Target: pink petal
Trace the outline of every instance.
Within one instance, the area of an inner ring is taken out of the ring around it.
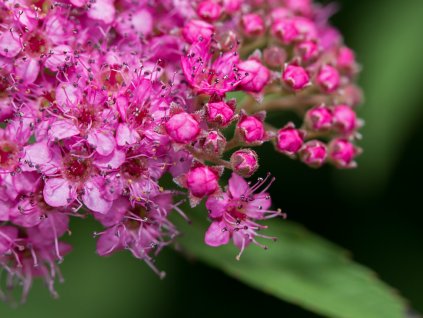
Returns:
[[[26,146],[24,149],[25,155],[24,160],[35,165],[41,165],[48,162],[52,159],[52,155],[46,142],[40,142],[30,145]]]
[[[6,252],[12,247],[13,241],[17,238],[18,234],[18,229],[17,227],[7,226],[3,226],[1,227],[0,228],[0,256]]]
[[[18,37],[19,37],[17,33],[13,31],[13,36],[12,34],[8,28],[6,28],[0,36],[0,55],[10,58],[15,57],[21,50],[21,46]]]
[[[115,228],[110,228],[105,232],[101,235],[97,242],[97,246],[96,248],[97,252],[100,256],[104,256],[109,254],[116,250],[116,249],[121,248],[120,239],[117,234]]]
[[[235,199],[236,198],[240,198],[243,194],[244,196],[249,188],[248,183],[240,176],[234,173],[232,173],[232,175],[230,179],[229,180],[229,191]]]
[[[97,184],[93,182],[87,182],[84,188],[85,192],[82,198],[83,203],[91,210],[95,212],[103,213],[107,213],[110,209],[112,205],[112,202],[104,199],[100,190]]]
[[[78,104],[81,98],[79,89],[68,83],[62,83],[60,84],[59,84],[55,91],[56,95],[56,101],[59,106],[66,112],[69,111],[70,107]]]
[[[34,58],[28,58],[25,60],[21,59],[17,59],[16,62],[15,66],[16,70],[16,74],[26,83],[33,83],[37,78],[40,70],[40,66],[38,60]]]
[[[139,140],[140,136],[139,135],[135,130],[130,128],[128,125],[120,123],[117,129],[116,137],[117,143],[120,146],[131,145],[135,143]]]
[[[97,153],[103,156],[107,156],[111,154],[114,150],[116,145],[115,140],[115,138],[111,135],[102,132],[98,132],[96,131],[89,134],[87,139],[90,144],[96,148]]]
[[[50,129],[49,132],[49,138],[53,140],[60,140],[74,136],[78,135],[80,133],[78,128],[70,121],[66,120],[57,120],[52,124]]]
[[[115,149],[110,155],[106,156],[99,156],[94,160],[94,164],[98,167],[104,169],[116,169],[120,167],[125,161],[126,157],[124,152],[120,150]]]
[[[113,22],[115,14],[115,8],[112,2],[105,0],[97,0],[96,2],[92,3],[87,15],[91,18],[95,20],[99,20],[105,23],[105,24],[109,24]]]
[[[66,45],[59,45],[51,49],[52,56],[49,53],[49,57],[48,57],[45,62],[45,66],[54,71],[58,71],[59,67],[64,65],[66,62],[66,58],[69,57],[72,51],[72,48]]]
[[[44,199],[48,205],[55,207],[66,206],[71,202],[75,200],[76,196],[76,192],[75,190],[68,181],[62,178],[53,178],[47,180],[44,187],[43,191]]]
[[[222,221],[218,222],[213,222],[208,229],[205,235],[205,242],[207,245],[215,247],[227,244],[229,242],[230,236],[229,231],[225,230],[225,223]]]
[[[10,206],[8,203],[1,200],[0,201],[0,221],[7,221],[9,220]]]
[[[206,207],[210,213],[208,215],[212,218],[218,218],[222,216],[225,210],[228,203],[228,198],[226,194],[222,194],[224,195],[218,195],[209,197],[206,202]]]

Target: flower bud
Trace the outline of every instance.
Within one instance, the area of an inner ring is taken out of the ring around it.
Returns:
[[[200,166],[193,168],[187,173],[186,178],[186,185],[191,194],[196,197],[201,198],[207,195],[214,193],[218,188],[218,177],[217,173],[207,166]]]
[[[208,122],[214,123],[224,127],[228,125],[234,118],[235,106],[233,102],[227,103],[223,101],[213,102],[206,104],[205,108],[206,112],[206,118]]]
[[[209,131],[204,138],[202,146],[202,149],[208,154],[214,156],[220,157],[222,154],[225,148],[226,144],[226,138],[218,131]]]
[[[309,76],[307,72],[303,67],[294,65],[287,65],[284,70],[282,75],[282,79],[284,83],[285,83],[294,90],[298,91],[303,89],[309,85],[310,85],[310,80]]]
[[[188,143],[192,141],[197,137],[200,132],[200,127],[198,122],[192,115],[185,112],[181,112],[174,115],[166,122],[165,127],[167,134],[176,142],[184,144]]]
[[[288,45],[300,39],[301,38],[301,34],[297,28],[294,19],[287,18],[285,19],[275,20],[271,27],[271,30],[274,36],[280,40],[284,44]]]
[[[261,16],[257,14],[253,13],[249,14],[247,14],[242,17],[241,21],[244,33],[248,36],[252,37],[253,36],[258,36],[262,35],[265,31],[265,27],[264,22]]]
[[[357,155],[362,151],[349,141],[346,139],[341,138],[337,139],[333,139],[329,145],[329,159],[333,164],[339,168],[356,168],[356,163],[354,160]]]
[[[258,157],[255,151],[251,149],[242,149],[233,153],[230,159],[231,166],[234,172],[244,177],[249,177],[254,174],[254,173],[258,168]]]
[[[233,13],[238,12],[244,0],[223,0],[223,6],[226,12],[231,13]]]
[[[319,71],[316,78],[317,85],[319,85],[322,89],[324,91],[327,93],[331,93],[338,89],[340,82],[340,76],[338,70],[332,66],[328,65],[324,65]]]
[[[299,151],[303,144],[304,132],[300,131],[301,130],[295,129],[294,123],[289,123],[283,128],[279,130],[277,134],[276,145],[276,149],[280,152],[287,155],[291,156],[295,154]]]
[[[337,131],[344,134],[349,134],[353,132],[357,127],[358,126],[357,121],[356,114],[352,109],[352,108],[346,105],[338,105],[333,108],[333,118],[334,126],[336,130]]]
[[[353,72],[357,69],[356,68],[355,56],[354,51],[347,47],[341,47],[338,52],[337,59],[337,65],[340,69],[345,71],[348,72]]]
[[[247,143],[259,143],[263,142],[266,136],[265,127],[264,129],[263,121],[255,116],[242,115],[237,125],[237,128],[243,141]]]
[[[254,59],[249,59],[238,64],[239,71],[244,77],[239,84],[239,88],[247,92],[258,93],[262,91],[265,86],[266,86],[270,79],[270,71],[265,67],[261,63]]]
[[[182,31],[182,34],[186,41],[191,44],[195,42],[199,41],[200,38],[209,39],[212,35],[214,31],[214,26],[204,21],[198,20],[192,20],[185,24],[185,25]]]
[[[316,41],[311,40],[307,40],[300,43],[295,47],[297,54],[301,57],[302,61],[307,62],[314,60],[319,56],[320,50],[319,46]]]
[[[203,1],[198,5],[197,10],[197,14],[202,18],[209,21],[214,21],[218,20],[221,15],[222,11],[222,7],[215,1],[211,0],[205,0],[207,1]]]
[[[287,55],[286,51],[282,48],[275,46],[271,46],[273,47],[266,48],[263,53],[263,59],[266,64],[272,68],[280,68],[285,63],[287,56]]]
[[[306,115],[305,116],[305,122],[308,128],[312,130],[317,131],[326,130],[332,127],[333,122],[333,118],[331,110],[328,107],[324,106],[317,106],[307,111]]]
[[[309,166],[317,168],[318,167],[322,166],[325,161],[327,157],[327,149],[326,145],[322,142],[317,140],[313,140],[306,143],[305,143],[300,151],[300,157],[303,162]]]
[[[282,7],[278,7],[271,10],[273,11],[270,12],[270,16],[273,22],[276,22],[280,20],[287,19],[285,18],[290,17],[293,15],[291,11],[286,8]]]

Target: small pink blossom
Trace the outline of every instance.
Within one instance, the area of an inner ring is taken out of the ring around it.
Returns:
[[[214,31],[214,26],[204,21],[198,20],[190,20],[184,27],[182,31],[182,33],[186,41],[191,44],[197,42],[202,39],[209,40],[212,35]]]
[[[201,198],[208,195],[212,194],[217,191],[218,187],[218,177],[217,173],[210,168],[206,166],[199,166],[192,169],[187,173],[186,178],[186,185],[191,194],[196,197]]]
[[[309,166],[317,168],[324,164],[326,160],[327,156],[327,148],[325,144],[317,140],[309,141],[303,145],[300,151],[300,157],[303,162]]]
[[[333,122],[333,117],[331,109],[327,107],[323,106],[317,106],[307,111],[305,118],[306,123],[309,128],[316,131],[325,130],[332,128]]]
[[[310,78],[307,71],[304,68],[300,66],[292,65],[287,65],[284,70],[282,75],[282,79],[284,83],[285,83],[294,90],[298,91],[301,90],[310,85]]]
[[[354,160],[357,155],[361,152],[356,146],[346,139],[339,138],[341,139],[333,139],[329,145],[329,160],[334,163],[337,167],[342,168],[353,168],[357,165]]]
[[[352,109],[352,108],[346,105],[338,105],[333,107],[333,117],[334,125],[335,129],[341,133],[345,134],[349,134],[355,131],[358,125],[356,114]]]
[[[295,154],[299,151],[303,144],[304,136],[304,132],[295,128],[294,124],[290,123],[283,128],[278,131],[276,139],[276,149],[282,153],[291,156]]]
[[[241,21],[244,33],[248,36],[258,36],[262,35],[265,31],[265,27],[264,22],[261,16],[257,14],[253,13],[249,14],[247,14],[242,16],[242,20]]]
[[[245,177],[249,177],[253,175],[258,168],[259,164],[258,163],[258,156],[256,152],[251,149],[242,149],[235,152],[231,155],[230,162],[234,172],[240,175]]]
[[[260,93],[268,83],[270,80],[270,74],[269,70],[258,61],[254,59],[249,59],[238,64],[239,71],[244,78],[240,81],[239,88],[248,92],[255,93]]]
[[[191,115],[185,112],[181,112],[174,115],[167,121],[165,126],[167,132],[171,138],[175,141],[179,143],[188,143],[192,141],[197,137],[200,132],[199,122]]]
[[[211,0],[205,0],[201,2],[200,2],[197,8],[197,12],[200,17],[206,20],[213,21],[218,20],[222,12],[222,8],[217,1]]]
[[[328,65],[323,65],[325,66],[321,67],[318,73],[316,78],[316,82],[324,91],[328,93],[332,93],[337,90],[340,84],[340,76],[338,70],[332,66]]]
[[[267,138],[265,129],[263,123],[263,116],[259,114],[248,116],[250,115],[243,114],[237,124],[237,128],[243,141],[250,144],[257,143],[261,143]]]
[[[211,102],[205,105],[207,117],[207,119],[209,122],[218,124],[224,127],[228,125],[234,119],[235,111],[235,106],[233,102],[217,101],[219,102]]]

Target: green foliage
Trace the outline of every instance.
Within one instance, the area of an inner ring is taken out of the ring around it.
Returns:
[[[361,81],[365,91],[365,106],[359,111],[360,117],[365,118],[365,126],[361,131],[364,140],[359,144],[364,148],[364,153],[359,159],[359,169],[349,174],[349,181],[353,184],[360,194],[370,194],[382,190],[403,150],[403,145],[409,136],[412,129],[418,124],[416,120],[422,112],[421,98],[423,94],[420,80],[423,69],[421,61],[421,53],[423,49],[423,43],[420,39],[423,28],[423,0],[410,0],[403,3],[395,1],[364,1],[349,15],[359,17],[346,40],[357,51],[358,59],[363,66]],[[341,183],[345,183],[346,179],[341,179]]]
[[[255,246],[250,246],[242,256],[240,261],[236,261],[235,256],[238,252],[233,246],[226,246],[217,248],[205,247],[203,240],[204,233],[207,225],[195,218],[192,226],[179,224],[185,234],[179,241],[181,250],[188,254],[198,258],[210,265],[217,268],[251,286],[279,298],[299,305],[320,314],[331,317],[352,318],[397,318],[404,317],[405,305],[402,299],[389,287],[377,279],[376,275],[364,267],[353,262],[341,248],[309,232],[300,226],[290,222],[284,222],[276,220],[270,223],[266,234],[278,236],[280,240],[275,243],[270,243],[269,250],[265,251]],[[205,212],[197,210],[198,214]]]

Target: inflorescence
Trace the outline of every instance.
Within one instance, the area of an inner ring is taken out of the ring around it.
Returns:
[[[345,45],[339,32],[327,23],[336,8],[316,4],[309,0],[139,0],[2,0],[0,4],[0,163],[0,263],[4,288],[0,288],[0,297],[10,301],[13,286],[22,285],[22,300],[26,299],[34,277],[42,277],[55,297],[54,281],[62,279],[58,265],[72,248],[60,239],[69,231],[69,217],[93,216],[104,228],[97,233],[97,254],[104,256],[125,249],[146,263],[159,275],[164,276],[154,265],[154,257],[178,235],[178,230],[168,217],[174,211],[188,220],[180,205],[188,200],[193,208],[204,200],[211,223],[205,235],[205,243],[211,247],[232,243],[242,252],[251,243],[266,248],[260,241],[273,238],[260,233],[267,227],[260,221],[285,215],[278,209],[272,210],[268,188],[275,180],[270,174],[252,181],[244,180],[254,175],[259,165],[259,156],[252,148],[267,142],[273,143],[276,151],[313,167],[328,163],[340,168],[353,168],[360,150],[355,144],[361,124],[354,110],[363,97],[354,80],[359,70],[352,50]],[[280,122],[275,126],[266,121],[266,113],[277,113],[288,111],[298,115],[298,123]],[[224,171],[232,171],[227,186],[222,186],[221,176]]]

